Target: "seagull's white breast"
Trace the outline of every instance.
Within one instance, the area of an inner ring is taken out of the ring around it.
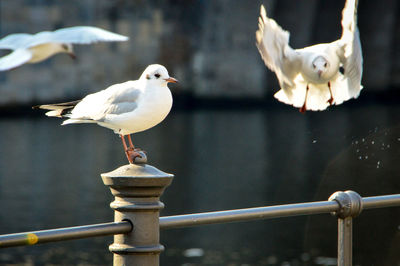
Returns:
[[[301,73],[305,81],[311,83],[320,84],[324,84],[330,81],[337,73],[339,69],[340,64],[340,60],[336,52],[336,46],[329,44],[319,44],[313,46],[307,47],[303,49],[299,49],[302,55],[302,62]],[[312,64],[313,60],[319,56],[324,57],[328,62],[329,66],[327,70],[319,77],[316,71],[313,69]]]
[[[29,63],[33,63],[40,62],[48,58],[57,53],[59,53],[64,50],[62,49],[60,44],[56,43],[46,43],[38,45],[28,48],[28,49],[32,54],[32,58],[27,62]]]
[[[106,117],[107,124],[111,124],[116,133],[124,135],[140,132],[146,130],[155,126],[165,119],[171,109],[173,100],[171,93],[167,86],[148,86],[140,97],[137,102],[138,106],[134,111],[110,117]]]

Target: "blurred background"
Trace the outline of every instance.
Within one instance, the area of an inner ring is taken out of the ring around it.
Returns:
[[[400,48],[400,3],[395,0],[360,0],[358,12],[360,33],[364,58],[363,89],[359,98],[321,112],[299,113],[296,109],[278,102],[272,96],[279,89],[275,75],[265,67],[254,44],[260,5],[264,3],[270,16],[291,33],[290,46],[299,48],[320,42],[332,42],[341,36],[341,12],[345,0],[281,0],[277,1],[179,0],[157,1],[95,0],[63,1],[35,0],[0,0],[0,37],[19,32],[31,33],[79,25],[92,25],[129,36],[129,42],[75,46],[76,61],[62,53],[41,63],[28,65],[0,74],[0,234],[113,221],[113,213],[109,206],[111,194],[101,181],[100,175],[127,163],[119,138],[112,131],[93,125],[59,126],[62,120],[46,118],[41,111],[31,110],[31,105],[75,99],[117,83],[137,79],[148,64],[162,63],[180,83],[170,85],[175,104],[168,118],[153,129],[133,135],[134,142],[148,153],[150,164],[175,175],[175,179],[162,198],[166,206],[161,215],[167,215],[292,203],[327,199],[334,191],[351,189],[365,196],[400,193]],[[161,265],[336,265],[336,219],[327,215],[313,216],[169,230],[161,232],[161,242],[166,248],[161,257]],[[354,222],[354,265],[400,265],[400,211],[395,208],[364,211]],[[111,265],[112,256],[108,249],[113,237],[96,238],[0,250],[0,265]]]

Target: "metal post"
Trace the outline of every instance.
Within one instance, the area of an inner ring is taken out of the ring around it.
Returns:
[[[361,213],[362,209],[362,200],[361,196],[357,193],[353,191],[344,191],[346,192],[339,191],[331,195],[329,199],[331,201],[335,201],[339,204],[340,210],[334,213],[332,213],[338,217],[338,266],[352,266],[352,222],[353,218],[357,216]]]
[[[339,218],[338,221],[338,266],[348,266],[352,265],[352,222],[353,218],[351,217],[347,217],[343,219]]]
[[[118,265],[152,266],[159,265],[159,253],[165,249],[159,242],[159,212],[164,206],[159,199],[164,190],[172,181],[174,175],[163,172],[152,166],[145,164],[148,160],[145,158],[142,162],[123,166],[111,172],[101,174],[104,184],[110,187],[112,193],[116,198],[110,205],[115,211],[115,221],[129,220],[133,225],[133,229],[129,234],[114,235],[114,243],[109,247],[110,251],[114,253],[114,265]]]

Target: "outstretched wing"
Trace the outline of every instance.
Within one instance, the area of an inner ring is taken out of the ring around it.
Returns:
[[[339,56],[340,56],[343,66],[344,71],[343,75],[343,79],[347,81],[348,89],[347,99],[344,98],[340,100],[347,100],[351,98],[357,98],[362,88],[361,81],[363,68],[362,65],[363,62],[362,51],[357,24],[357,14],[358,0],[347,0],[344,8],[342,14],[342,26],[343,30],[341,38],[339,41],[341,48]]]
[[[33,37],[33,35],[24,33],[18,33],[16,34],[11,34],[5,37],[0,40],[0,49],[6,49],[15,50],[21,48],[25,48],[31,41]]]
[[[17,67],[26,63],[32,58],[32,54],[29,50],[23,49],[18,49],[5,56],[0,58],[0,71],[4,71],[12,69]]]
[[[293,82],[299,71],[301,60],[299,54],[289,46],[289,33],[281,28],[274,20],[267,17],[266,10],[262,4],[259,19],[259,28],[256,33],[256,45],[266,65],[270,70],[274,71],[279,81],[281,87],[290,100],[291,96],[290,88],[294,86]]]
[[[34,46],[45,43],[51,42],[60,43],[83,44],[89,44],[99,42],[106,42],[127,41],[129,38],[125,36],[108,31],[100,28],[89,26],[75,26],[77,27],[72,27],[60,29],[53,32],[41,32],[35,35],[33,40],[30,46]]]

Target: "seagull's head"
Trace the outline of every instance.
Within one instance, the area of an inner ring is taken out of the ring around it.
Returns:
[[[73,45],[68,43],[62,43],[61,46],[62,52],[67,53],[71,58],[76,59],[76,55],[74,53],[73,49]]]
[[[142,81],[143,79],[149,82],[154,83],[162,85],[165,85],[170,82],[175,83],[179,81],[174,78],[169,76],[167,69],[163,66],[158,64],[152,64],[147,67],[143,73],[140,78]]]
[[[319,79],[324,76],[324,72],[325,73],[328,71],[329,67],[329,62],[322,56],[316,56],[312,62],[312,66],[313,72],[315,72],[318,76]]]

